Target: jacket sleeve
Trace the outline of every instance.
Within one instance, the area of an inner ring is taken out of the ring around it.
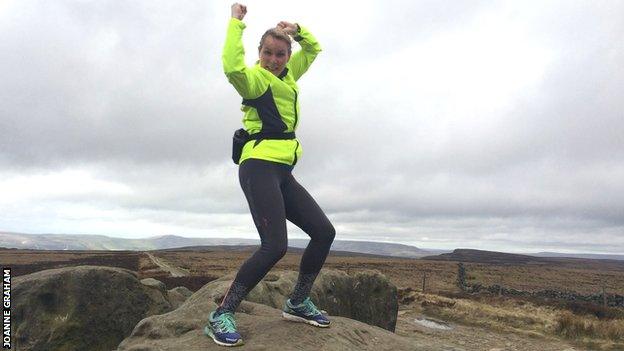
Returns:
[[[322,50],[319,44],[315,38],[306,28],[299,26],[299,31],[297,36],[295,36],[295,40],[299,43],[302,49],[292,54],[289,62],[289,66],[295,80],[298,80],[308,69],[318,54]]]
[[[243,98],[250,99],[259,97],[267,89],[267,84],[258,70],[245,66],[245,54],[242,39],[242,33],[246,26],[243,22],[233,17],[229,23],[224,47],[222,57],[224,72],[229,81]]]

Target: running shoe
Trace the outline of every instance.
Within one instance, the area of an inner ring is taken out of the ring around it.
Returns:
[[[217,345],[226,346],[239,346],[244,344],[240,334],[237,332],[236,325],[233,313],[225,312],[214,318],[215,310],[209,314],[208,323],[204,329],[204,333],[212,338]]]
[[[316,307],[312,302],[308,296],[301,304],[294,306],[291,304],[290,299],[286,301],[282,315],[286,319],[291,321],[307,323],[319,327],[329,327],[331,321],[320,311]]]

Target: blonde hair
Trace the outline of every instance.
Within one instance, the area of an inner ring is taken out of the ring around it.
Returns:
[[[259,51],[261,50],[265,40],[269,35],[275,39],[281,40],[287,43],[288,47],[288,53],[290,56],[291,52],[291,45],[292,41],[289,35],[287,34],[283,31],[279,29],[275,28],[270,28],[262,35],[258,49]]]

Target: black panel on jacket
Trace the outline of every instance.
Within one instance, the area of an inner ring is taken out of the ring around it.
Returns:
[[[283,121],[275,103],[270,85],[266,92],[258,98],[252,99],[243,99],[242,104],[253,107],[257,110],[259,117],[262,122],[262,127],[261,132],[282,132],[287,130],[287,126]]]

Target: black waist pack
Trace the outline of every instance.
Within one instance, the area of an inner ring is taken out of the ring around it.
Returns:
[[[242,128],[235,131],[233,137],[232,155],[232,159],[235,164],[239,164],[240,159],[242,154],[242,150],[245,144],[250,140],[256,140],[256,146],[261,140],[268,139],[278,139],[282,140],[287,139],[295,139],[296,137],[294,132],[285,133],[279,132],[261,132],[250,135],[245,129]]]
[[[242,150],[245,144],[249,139],[249,133],[244,129],[242,128],[235,131],[233,137],[232,155],[232,159],[235,164],[239,164],[239,162],[242,152]]]

